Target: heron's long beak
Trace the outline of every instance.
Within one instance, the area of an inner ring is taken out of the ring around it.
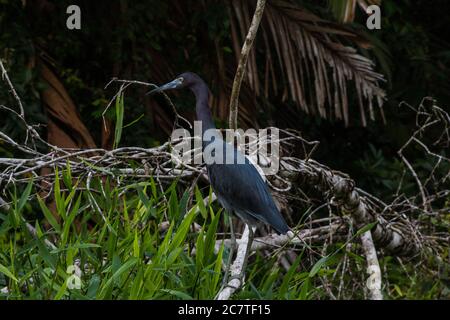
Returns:
[[[160,86],[148,92],[147,95],[163,91],[172,89],[176,89],[181,86],[182,82],[182,79],[178,78],[170,82]]]

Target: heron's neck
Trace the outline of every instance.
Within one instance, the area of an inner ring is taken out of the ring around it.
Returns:
[[[202,129],[203,133],[209,129],[215,129],[215,127],[208,102],[208,98],[209,92],[207,85],[202,81],[197,83],[191,87],[191,89],[195,95],[196,99],[196,110],[197,120],[202,121]]]

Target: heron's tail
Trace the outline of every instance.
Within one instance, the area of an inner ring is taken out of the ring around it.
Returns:
[[[280,213],[280,218],[275,221],[275,222],[276,223],[272,222],[269,224],[275,229],[278,234],[286,234],[290,229],[286,223],[284,219]]]

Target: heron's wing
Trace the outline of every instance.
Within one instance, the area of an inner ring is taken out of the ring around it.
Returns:
[[[286,233],[288,229],[286,222],[278,210],[269,191],[267,186],[254,166],[245,157],[245,161],[235,162],[244,164],[212,164],[208,166],[208,173],[210,178],[211,184],[219,199],[226,203],[226,206],[239,213],[247,214],[256,219],[266,223],[272,226],[280,233]],[[233,148],[236,158],[245,156]],[[226,152],[231,152],[227,146]]]

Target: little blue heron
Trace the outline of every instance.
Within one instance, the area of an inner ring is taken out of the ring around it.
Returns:
[[[209,157],[205,153],[205,148],[211,143],[215,143],[214,150],[222,150],[223,159],[230,158],[234,160],[231,164],[226,162],[206,164],[209,180],[218,200],[228,213],[234,213],[249,226],[249,247],[253,237],[253,228],[259,221],[268,224],[279,233],[286,234],[289,228],[275,204],[266,184],[253,164],[235,147],[219,138],[208,142],[203,139],[207,130],[217,131],[208,104],[208,98],[209,90],[206,84],[196,73],[187,72],[179,75],[176,79],[149,92],[153,93],[171,89],[189,88],[194,94],[196,99],[196,112],[197,118],[202,124],[203,157]],[[233,231],[231,231],[233,239],[235,241]],[[230,258],[233,253],[230,251]]]

